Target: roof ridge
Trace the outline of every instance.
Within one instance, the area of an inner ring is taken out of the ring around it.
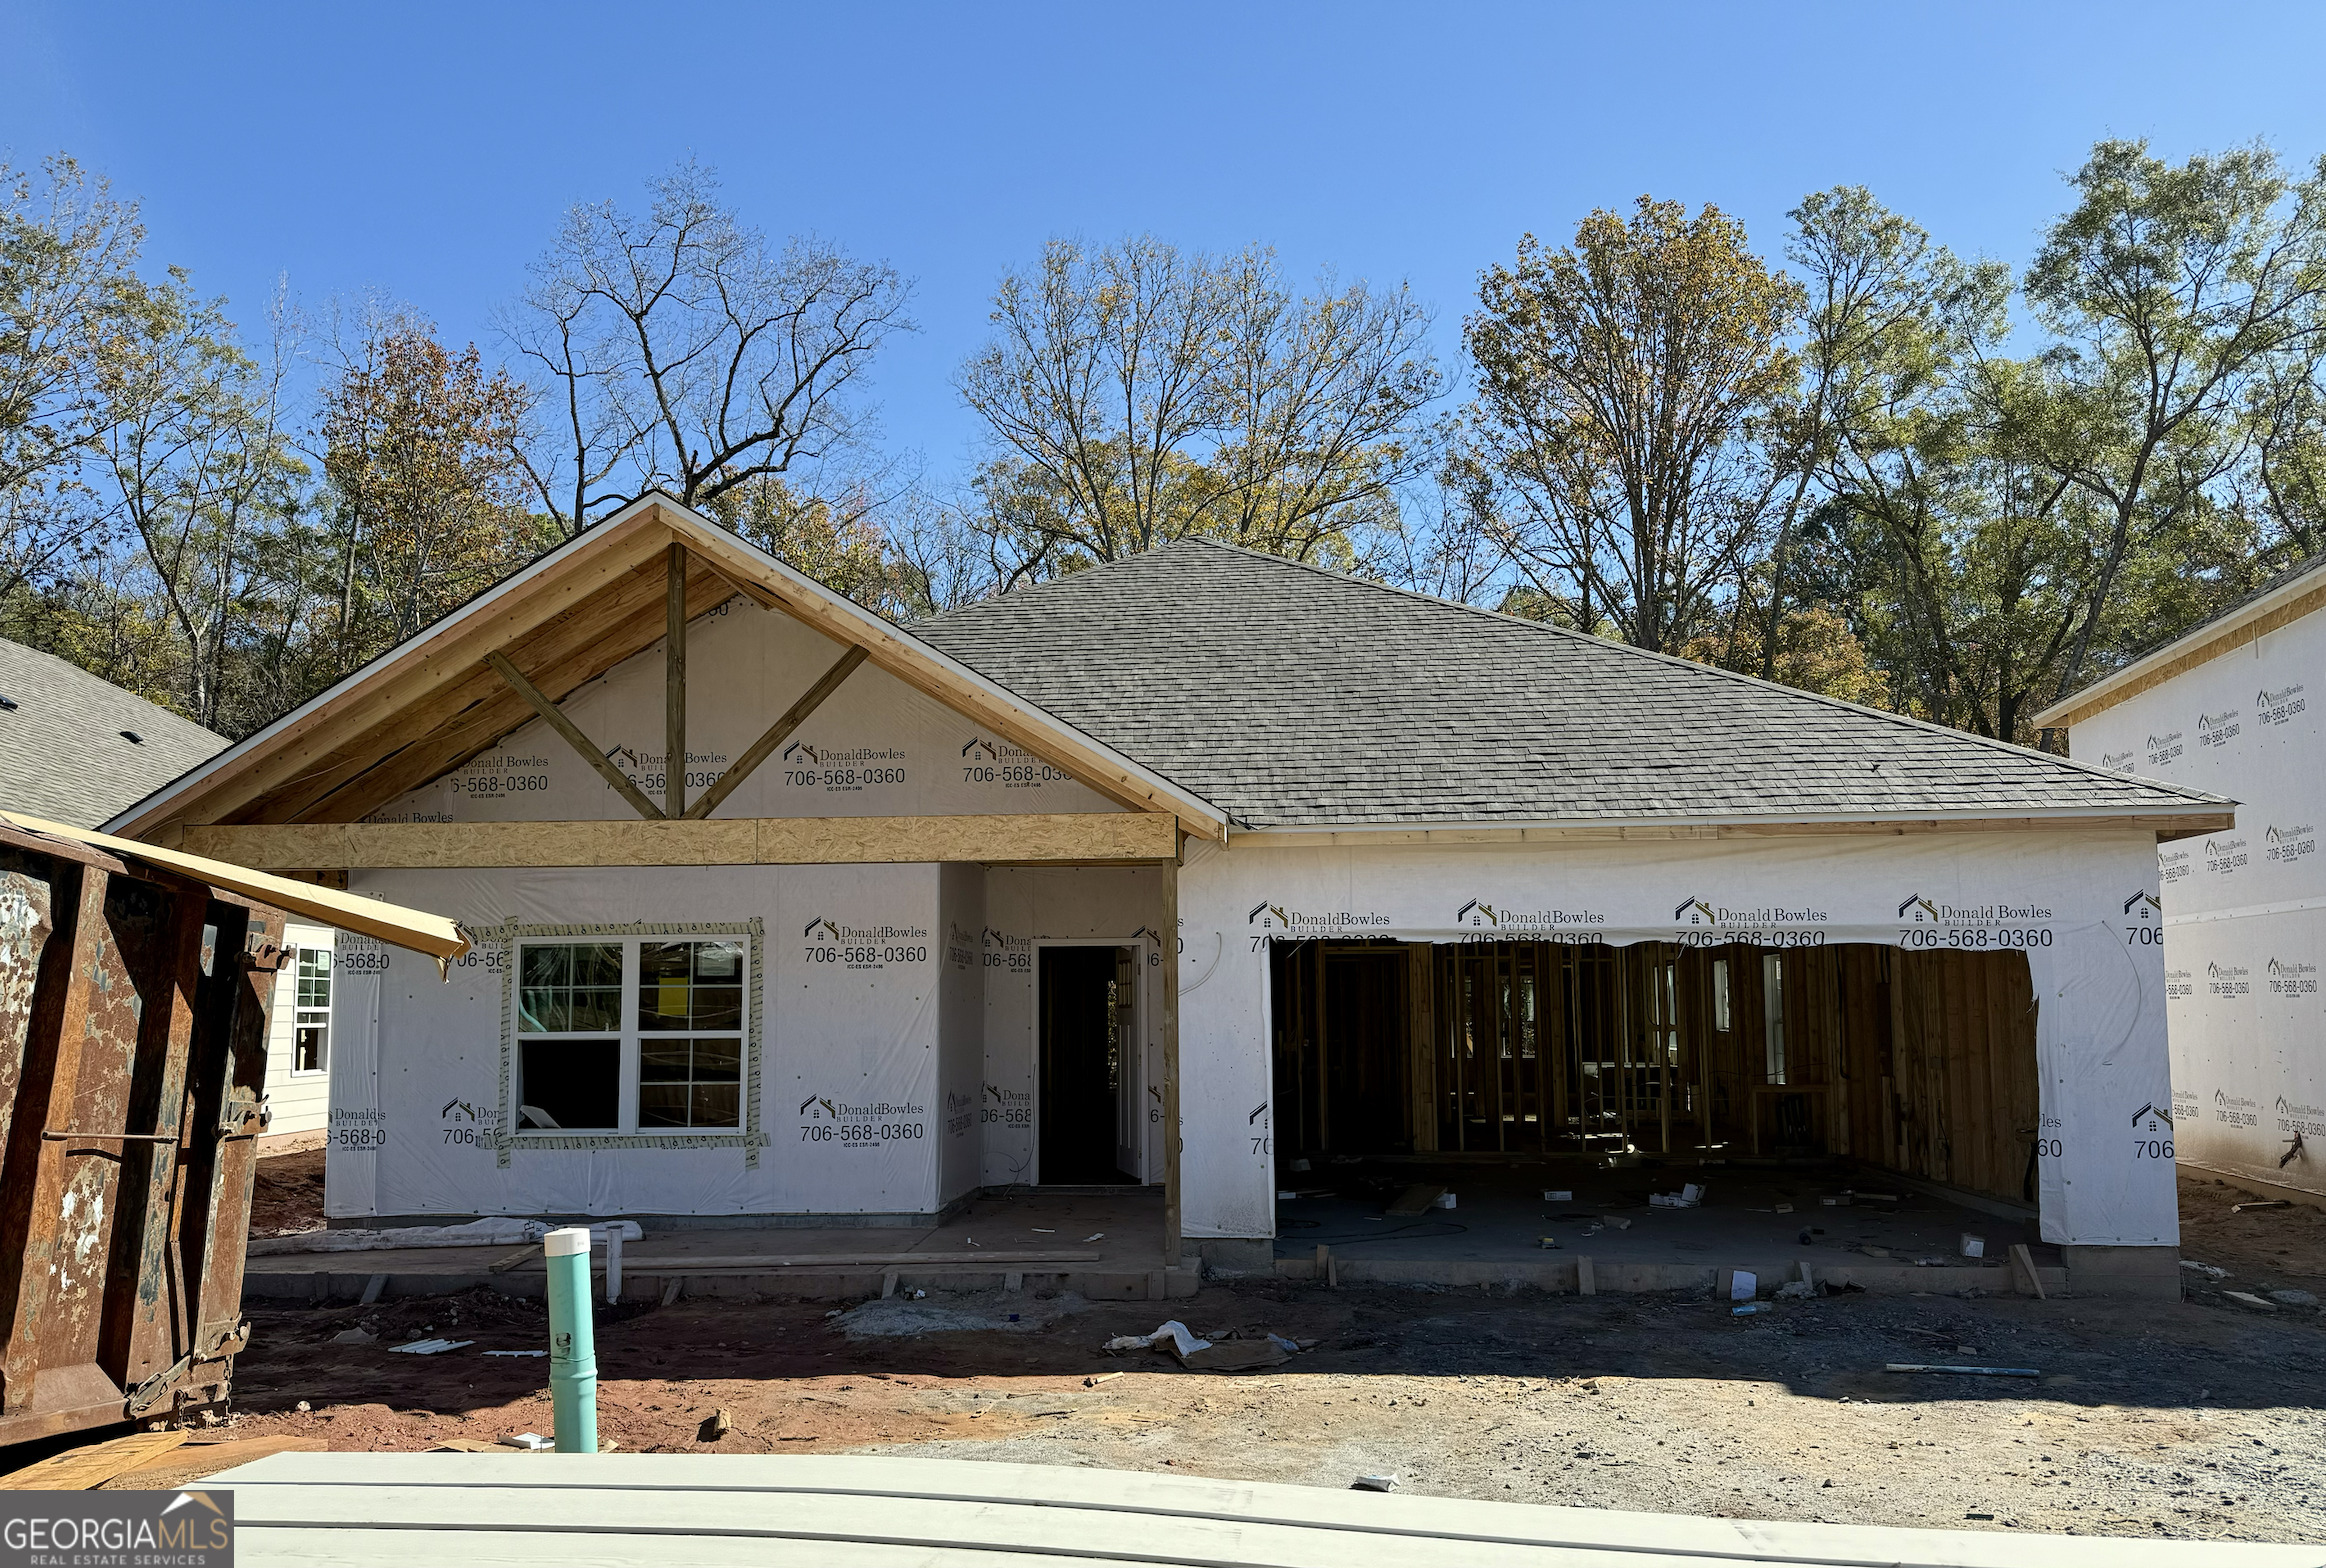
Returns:
[[[1862,704],[1587,633],[1369,579],[1311,562],[1275,555],[1207,536],[1189,535],[1142,555],[1158,554],[1179,544],[1201,544],[1274,565],[1298,568],[1337,582],[1382,592],[1407,600],[1466,612],[1485,619],[1569,639],[1745,685],[1763,691],[1812,702],[1952,739],[1972,742],[2018,757],[2033,758],[2062,766],[2069,771],[2116,780],[2131,778],[2210,803],[2229,799],[2166,781],[2104,768],[2081,759],[2039,751],[2017,743]]]

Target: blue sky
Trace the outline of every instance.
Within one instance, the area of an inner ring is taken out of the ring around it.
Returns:
[[[2326,9],[2313,6],[1747,5],[1660,6],[1092,5],[72,5],[0,0],[0,153],[18,164],[70,150],[145,204],[152,261],[182,264],[250,322],[278,273],[309,303],[373,287],[494,351],[490,319],[575,200],[637,201],[643,180],[689,154],[717,167],[742,213],[771,233],[816,230],[915,279],[919,333],[886,350],[876,378],[888,445],[921,453],[934,481],[959,472],[977,437],[948,380],[982,335],[992,281],[1057,233],[1101,239],[1147,229],[1194,248],[1273,243],[1294,271],[1407,280],[1438,309],[1440,349],[1453,360],[1477,273],[1529,231],[1563,240],[1584,213],[1647,193],[1728,208],[1773,253],[1787,209],[1810,189],[1859,182],[1957,248],[2023,262],[2089,143],[2104,135],[2148,136],[2170,157],[2264,136],[2303,163],[2326,151],[2326,96],[2316,84]]]

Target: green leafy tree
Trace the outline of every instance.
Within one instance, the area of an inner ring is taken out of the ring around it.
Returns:
[[[1580,625],[1610,619],[1628,642],[1655,650],[1677,649],[1718,620],[1737,581],[1762,549],[1787,470],[1769,440],[1796,387],[1798,360],[1786,340],[1803,305],[1800,288],[1752,253],[1742,226],[1709,204],[1692,219],[1680,204],[1641,197],[1629,219],[1603,209],[1583,220],[1569,249],[1553,250],[1525,235],[1513,265],[1488,268],[1465,335],[1479,375],[1475,440],[1505,491],[1503,543],[1512,564],[1544,601],[1570,604]]]

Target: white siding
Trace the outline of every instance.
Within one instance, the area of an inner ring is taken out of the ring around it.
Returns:
[[[327,1126],[329,1102],[329,1065],[318,1071],[300,1072],[295,1069],[298,951],[332,951],[337,934],[330,929],[290,923],[285,930],[286,945],[294,949],[279,971],[269,1020],[266,1096],[272,1115],[266,1132],[269,1137],[321,1131]]]

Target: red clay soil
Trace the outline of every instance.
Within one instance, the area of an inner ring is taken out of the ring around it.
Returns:
[[[324,1224],[324,1150],[318,1149],[264,1157],[256,1161],[250,1228],[251,1236],[268,1236],[319,1228]]]

